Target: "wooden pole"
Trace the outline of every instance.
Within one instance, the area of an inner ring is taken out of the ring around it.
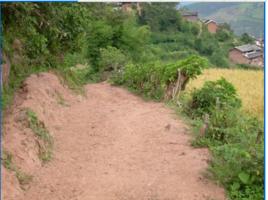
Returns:
[[[178,76],[176,84],[174,90],[173,88],[173,93],[172,97],[173,101],[179,92],[180,92],[181,88],[181,73],[179,68],[178,71]]]

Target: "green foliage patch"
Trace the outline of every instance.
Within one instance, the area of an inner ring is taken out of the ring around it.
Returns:
[[[223,78],[222,79],[215,81],[207,81],[201,89],[197,90],[195,90],[192,94],[192,100],[190,103],[190,108],[192,111],[193,115],[200,117],[204,114],[206,113],[211,114],[214,112],[216,108],[219,109],[223,109],[226,107],[232,107],[232,109],[239,108],[241,107],[241,101],[238,97],[235,89],[234,86]]]
[[[209,170],[211,172],[212,178],[224,185],[230,198],[235,200],[246,199],[244,200],[263,199],[264,163],[264,135],[263,124],[255,118],[246,115],[240,111],[241,101],[237,96],[235,89],[232,84],[223,79],[216,81],[207,81],[202,88],[193,92],[188,100],[188,106],[184,106],[185,112],[194,120],[200,121],[200,118],[206,114],[209,114],[209,122],[205,134],[201,136],[197,128],[197,138],[193,141],[193,145],[199,147],[209,147],[212,152],[213,158],[210,165]]]
[[[129,64],[114,76],[112,80],[117,84],[121,84],[126,86],[148,97],[159,100],[163,99],[168,85],[172,82],[176,81],[178,77],[178,70],[180,70],[183,75],[189,79],[186,80],[192,79],[201,74],[202,70],[207,67],[207,60],[199,56],[193,55],[186,58],[175,63],[166,64],[159,62],[154,62],[146,64],[138,64],[140,65]]]
[[[53,139],[51,135],[50,135],[48,131],[45,127],[44,123],[43,123],[39,120],[37,116],[32,110],[28,109],[26,111],[27,118],[29,125],[29,126],[36,135],[43,143],[44,144],[39,144],[39,158],[45,163],[51,160],[52,158],[53,143]]]
[[[13,157],[11,153],[7,151],[4,150],[2,156],[2,163],[5,168],[9,170],[14,171],[19,182],[22,187],[22,189],[24,185],[28,184],[32,181],[33,177],[33,176],[21,171],[13,162]]]

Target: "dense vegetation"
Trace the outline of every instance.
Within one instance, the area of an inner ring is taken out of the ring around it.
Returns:
[[[237,38],[227,24],[223,24],[216,34],[212,34],[200,23],[191,23],[183,20],[176,8],[176,4],[146,3],[141,5],[142,9],[140,15],[138,15],[133,4],[133,12],[123,12],[118,4],[99,3],[81,4],[45,3],[13,3],[2,5],[4,38],[3,43],[3,54],[11,63],[11,69],[8,82],[4,88],[4,103],[11,102],[12,95],[25,77],[34,72],[51,70],[64,77],[71,88],[76,89],[81,85],[89,81],[98,81],[110,78],[113,83],[125,86],[147,97],[159,100],[172,100],[180,110],[187,114],[196,124],[200,124],[204,115],[209,115],[210,122],[206,133],[201,137],[197,137],[194,145],[207,146],[212,150],[214,157],[210,167],[213,177],[226,187],[229,195],[232,199],[256,200],[262,198],[263,194],[263,129],[258,120],[249,116],[245,116],[240,110],[241,103],[232,84],[223,79],[215,82],[207,82],[203,88],[195,91],[191,94],[185,92],[184,90],[189,81],[202,73],[203,69],[211,66],[228,67],[227,53],[229,48],[238,44],[242,44],[247,37]],[[84,67],[77,67],[78,63]]]
[[[242,102],[242,111],[249,115],[257,117],[259,120],[263,121],[264,117],[264,75],[263,71],[259,70],[255,70],[235,69],[210,68],[204,70],[202,75],[200,75],[194,80],[189,82],[186,89],[187,92],[190,92],[196,88],[198,89],[202,87],[206,81],[215,81],[223,77],[229,82],[232,83],[236,90],[238,95]]]
[[[183,109],[187,114],[189,116],[197,122],[205,114],[209,113],[210,120],[209,118],[208,128],[203,136],[199,134],[193,144],[197,146],[205,146],[210,148],[213,154],[213,159],[210,167],[210,171],[214,176],[218,180],[225,186],[231,199],[263,199],[263,176],[264,170],[263,165],[264,159],[263,144],[264,146],[263,135],[263,125],[256,118],[243,114],[240,110],[241,102],[236,93],[236,91],[232,84],[222,78],[219,80],[206,82],[202,88],[193,91],[190,98]]]

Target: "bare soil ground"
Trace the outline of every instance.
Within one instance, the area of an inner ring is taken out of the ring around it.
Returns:
[[[202,174],[207,170],[209,155],[207,149],[195,149],[190,146],[190,137],[187,126],[169,109],[163,103],[147,102],[123,89],[114,87],[107,83],[92,84],[85,86],[86,97],[74,95],[66,87],[62,86],[55,75],[47,73],[43,73],[39,75],[33,75],[26,80],[23,91],[17,95],[12,111],[5,116],[3,143],[4,149],[13,154],[13,161],[22,171],[32,175],[33,179],[27,186],[21,187],[13,171],[8,170],[3,167],[2,173],[3,177],[3,200],[117,200],[225,200],[224,190],[205,178]],[[30,108],[36,112],[39,118],[45,125],[53,136],[54,140],[53,159],[44,166],[37,157],[38,148],[34,134],[21,122],[20,113],[21,108]],[[59,92],[62,97],[60,103],[57,96]]]

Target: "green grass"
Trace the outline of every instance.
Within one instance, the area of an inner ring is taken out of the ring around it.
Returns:
[[[2,163],[5,168],[11,171],[14,171],[18,180],[21,185],[22,186],[28,184],[32,181],[33,177],[32,175],[26,173],[21,171],[13,162],[13,157],[11,153],[7,151],[3,150],[2,159]]]
[[[97,74],[89,74],[90,68],[88,65],[86,69],[76,70],[71,70],[70,67],[63,68],[59,66],[54,68],[48,67],[28,67],[28,68],[21,66],[13,66],[12,64],[9,79],[9,83],[3,87],[2,98],[2,107],[4,110],[13,103],[14,97],[15,92],[20,88],[24,80],[32,74],[36,74],[42,72],[51,72],[58,76],[61,81],[62,84],[67,86],[68,88],[72,90],[77,94],[82,94],[83,96],[84,92],[83,85],[89,82],[97,82],[98,78],[97,79]]]
[[[13,156],[12,155],[10,152],[4,150],[2,154],[2,163],[5,168],[11,170],[15,169],[14,168],[12,161]]]
[[[64,70],[60,69],[61,70],[54,70],[53,73],[58,76],[60,80],[62,85],[67,85],[69,89],[73,90],[76,94],[84,94],[84,90],[83,87],[84,83],[82,78],[75,72],[69,69]]]
[[[48,70],[47,68],[43,67],[29,67],[29,69],[25,69],[25,67],[17,66],[12,65],[11,68],[11,72],[10,72],[8,85],[6,85],[3,87],[2,98],[2,108],[5,109],[10,105],[12,105],[14,99],[14,95],[16,91],[20,88],[23,82],[26,78],[32,74],[43,72]]]
[[[39,139],[41,139],[43,144],[39,144],[39,157],[42,162],[45,163],[51,160],[52,158],[53,143],[53,139],[51,135],[49,133],[44,124],[40,121],[39,120],[36,114],[32,110],[28,109],[26,111],[27,119],[29,123],[29,126]]]

